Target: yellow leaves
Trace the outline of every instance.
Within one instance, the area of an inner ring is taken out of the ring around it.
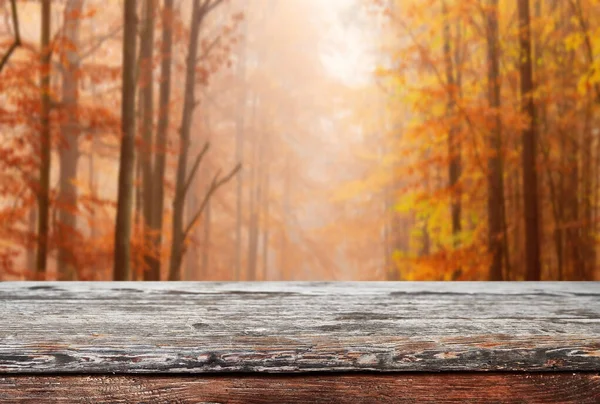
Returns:
[[[577,91],[580,96],[585,96],[596,86],[600,85],[600,60],[596,60],[591,66],[587,73],[581,76],[578,81],[577,86]]]
[[[415,208],[416,207],[416,203],[415,202],[417,198],[416,194],[412,193],[407,195],[406,195],[402,198],[400,200],[394,207],[395,211],[399,213],[408,213],[412,212]]]
[[[580,32],[575,32],[565,37],[563,43],[566,51],[575,51],[581,48],[585,40],[585,36]]]
[[[469,280],[483,280],[487,279],[487,275],[486,270],[481,269],[488,269],[490,258],[485,243],[480,242],[461,247],[456,249],[450,249],[442,248],[425,256],[414,256],[410,257],[399,253],[394,253],[394,261],[401,275],[402,280],[411,281],[435,280],[440,281]]]

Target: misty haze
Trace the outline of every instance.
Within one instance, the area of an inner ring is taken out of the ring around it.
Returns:
[[[594,0],[245,0],[0,0],[0,280],[600,280],[598,265],[600,181],[600,2]]]

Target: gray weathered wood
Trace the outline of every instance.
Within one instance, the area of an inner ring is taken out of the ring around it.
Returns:
[[[318,371],[502,371],[576,370],[600,371],[600,285],[596,283],[324,283],[84,283],[0,283],[0,373],[176,373],[259,372],[282,373]]]

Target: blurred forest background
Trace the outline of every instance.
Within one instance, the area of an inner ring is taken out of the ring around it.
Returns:
[[[598,256],[600,205],[600,0],[0,0],[0,279],[121,280],[599,280]]]

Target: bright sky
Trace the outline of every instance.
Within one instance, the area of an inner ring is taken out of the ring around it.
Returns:
[[[363,25],[365,20],[362,12],[360,3],[355,0],[314,0],[318,6],[329,29],[322,58],[325,65],[332,74],[349,84],[360,84],[369,79],[369,75],[373,68],[374,61],[369,55],[372,37]]]

